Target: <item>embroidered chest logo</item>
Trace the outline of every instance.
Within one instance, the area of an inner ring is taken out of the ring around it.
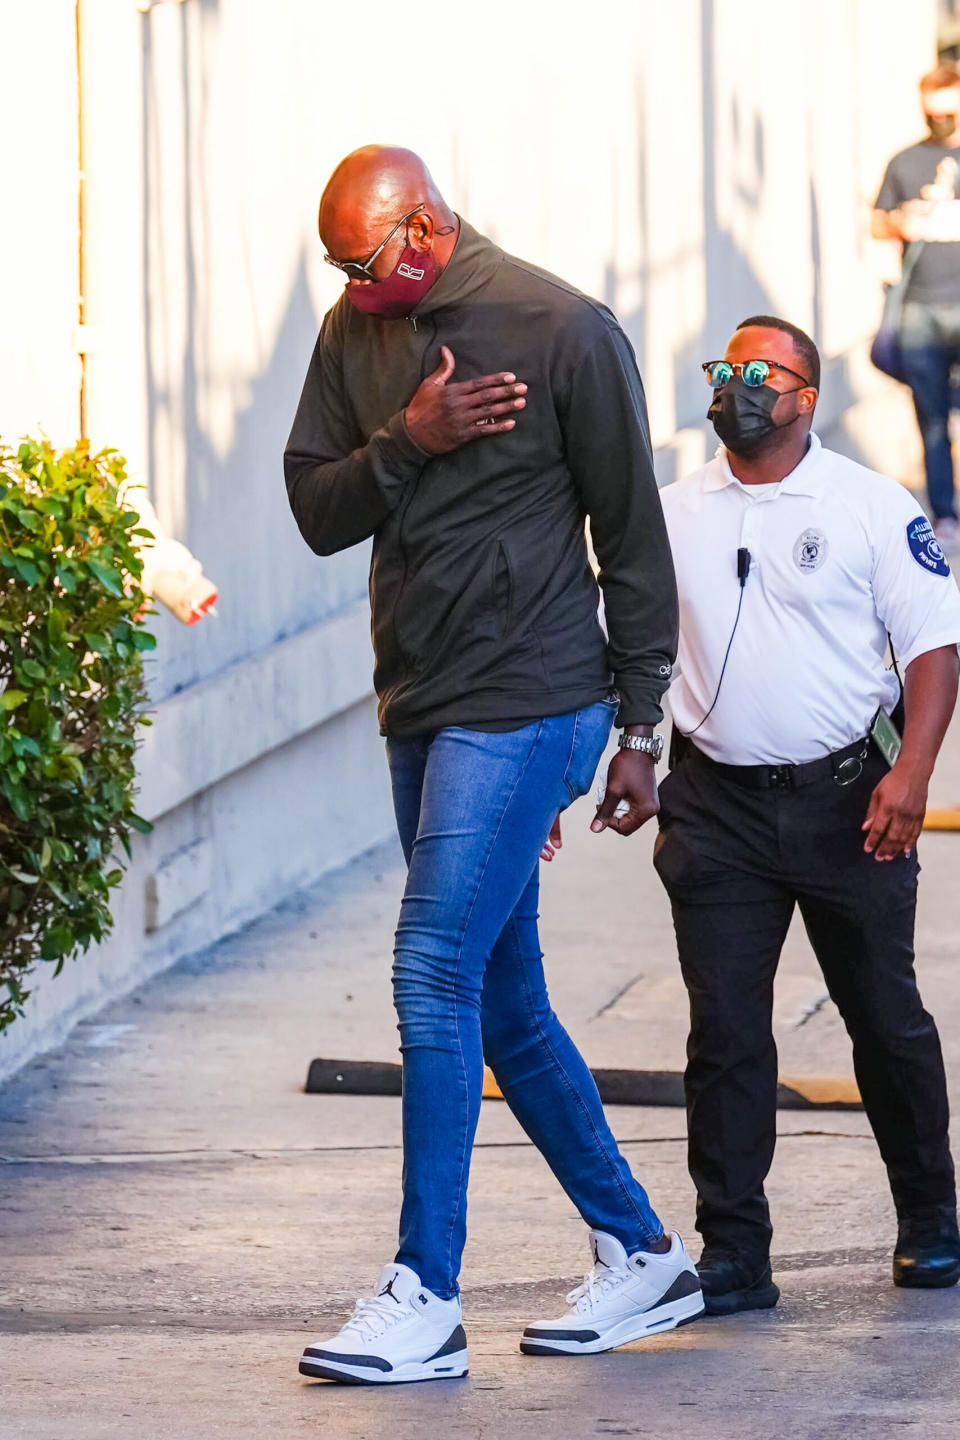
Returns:
[[[926,516],[920,515],[909,523],[906,531],[909,548],[914,559],[922,568],[933,574],[949,576],[950,570],[941,547],[934,534],[931,523]]]
[[[826,536],[822,532],[812,529],[807,529],[799,536],[793,548],[793,559],[798,568],[805,573],[811,573],[821,568],[827,557],[829,547]]]

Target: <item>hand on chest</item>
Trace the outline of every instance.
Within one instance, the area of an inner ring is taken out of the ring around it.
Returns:
[[[509,439],[512,448],[525,442],[539,446],[560,438],[553,400],[547,349],[524,336],[513,315],[507,324],[502,305],[476,306],[424,316],[414,325],[409,321],[382,322],[367,327],[346,364],[347,390],[363,436],[367,439],[410,402],[419,385],[442,365],[441,347],[447,347],[454,357],[454,370],[446,384],[451,393],[482,378],[510,373],[527,386],[525,406],[511,435],[495,437],[494,445]]]

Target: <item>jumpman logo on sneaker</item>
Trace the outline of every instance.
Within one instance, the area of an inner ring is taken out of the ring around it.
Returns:
[[[389,1296],[398,1306],[402,1302],[393,1294],[393,1285],[398,1277],[395,1273],[384,1288],[378,1293],[380,1297]]]

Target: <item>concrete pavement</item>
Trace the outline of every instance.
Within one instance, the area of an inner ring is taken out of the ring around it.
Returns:
[[[720,1440],[960,1435],[960,1292],[899,1293],[888,1282],[893,1220],[881,1166],[862,1114],[783,1112],[771,1191],[782,1302],[776,1311],[696,1324],[605,1356],[573,1360],[522,1358],[515,1347],[524,1322],[555,1307],[586,1267],[585,1229],[502,1103],[485,1102],[471,1184],[470,1237],[462,1280],[472,1373],[466,1381],[369,1391],[301,1381],[295,1365],[306,1338],[329,1333],[393,1252],[400,1180],[399,1101],[302,1094],[308,1061],[316,1054],[393,1060],[397,1046],[389,992],[391,935],[403,873],[397,849],[387,846],[79,1027],[63,1049],[38,1060],[0,1091],[0,1354],[0,1440],[232,1440],[243,1437],[418,1440],[426,1430],[445,1440],[622,1435]],[[544,937],[555,1004],[594,1064],[680,1068],[685,1014],[665,899],[649,866],[652,833],[629,842],[587,834],[588,802],[568,816],[564,854],[544,875]],[[940,1022],[955,1101],[960,1083],[960,992],[956,972],[960,835],[925,836],[918,950],[923,994]],[[777,992],[777,1029],[783,1072],[849,1072],[849,1048],[800,931],[792,931]],[[661,1213],[695,1243],[680,1110],[611,1110],[613,1127]],[[955,725],[931,795],[937,805],[960,801],[960,733]]]

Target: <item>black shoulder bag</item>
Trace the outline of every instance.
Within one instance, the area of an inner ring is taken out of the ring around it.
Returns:
[[[911,242],[905,251],[899,280],[895,283],[886,285],[883,312],[880,327],[871,345],[870,358],[875,367],[902,383],[907,383],[903,367],[901,335],[902,308],[912,275],[924,245],[923,241]]]

